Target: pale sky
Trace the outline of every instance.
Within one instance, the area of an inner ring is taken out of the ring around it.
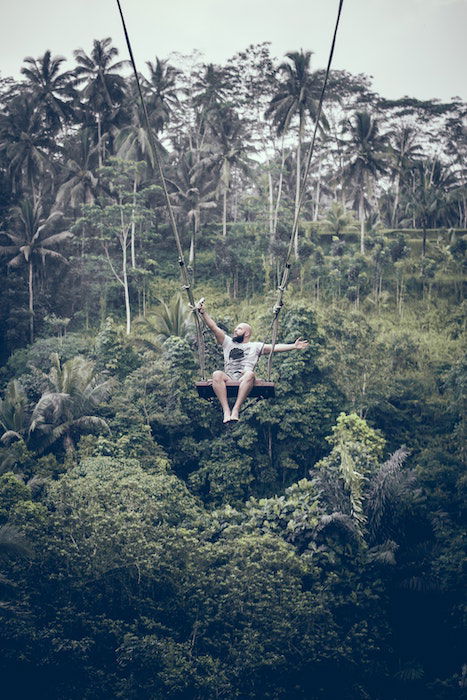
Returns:
[[[356,73],[363,72],[373,76],[373,88],[384,97],[395,98],[407,95],[421,99],[438,98],[446,101],[455,95],[467,100],[467,0],[344,0],[343,11],[332,67]],[[145,61],[168,57],[171,52],[190,53],[194,48],[204,53],[206,62],[223,62],[235,53],[246,48],[249,44],[270,41],[272,54],[281,60],[287,51],[303,49],[314,51],[313,68],[322,68],[326,66],[339,0],[191,0],[121,0],[139,69],[144,73]],[[128,58],[115,0],[0,0],[1,19],[0,36],[0,77],[18,77],[24,56],[38,57],[48,49],[69,59],[69,68],[73,65],[73,49],[82,48],[89,54],[93,40],[110,36],[120,51],[120,58]]]

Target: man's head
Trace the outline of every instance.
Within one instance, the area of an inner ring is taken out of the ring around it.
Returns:
[[[234,330],[232,338],[233,341],[239,343],[248,342],[251,336],[251,326],[246,323],[239,323]]]

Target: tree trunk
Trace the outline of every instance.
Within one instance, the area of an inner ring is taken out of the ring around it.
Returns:
[[[364,206],[364,194],[362,189],[360,196],[359,203],[360,234],[360,251],[363,255],[365,252],[365,229]]]
[[[33,277],[33,266],[31,256],[28,262],[28,279],[29,301],[29,326],[30,342],[33,343],[34,339],[34,300]]]
[[[122,272],[124,292],[125,303],[126,319],[126,334],[129,335],[131,331],[131,312],[129,294],[128,280],[127,275],[127,254],[126,239],[124,239],[123,252],[122,268]]]
[[[100,113],[97,113],[97,117],[98,137],[98,164],[100,169],[103,165],[102,150],[102,143],[101,122]]]
[[[282,138],[281,153],[281,165],[278,185],[278,189],[275,207],[274,211],[273,232],[273,237],[275,238],[277,230],[278,218],[279,209],[282,192],[283,180],[283,176],[285,161],[285,151],[284,144]]]
[[[136,204],[137,182],[137,177],[135,172],[133,187],[132,214],[131,219],[131,265],[134,270],[136,268],[135,249],[135,214]]]
[[[194,285],[195,279],[195,275],[196,253],[196,241],[198,230],[198,226],[197,221],[195,216],[193,220],[191,235],[189,255],[189,265],[192,271],[192,282]]]
[[[400,190],[400,172],[398,172],[396,178],[396,188],[395,197],[392,214],[392,226],[395,227],[396,225],[397,210],[398,210]]]
[[[223,214],[222,219],[223,233],[223,237],[226,237],[227,231],[227,189],[225,189],[223,193]]]
[[[299,125],[298,144],[296,154],[296,189],[295,198],[294,219],[297,221],[296,230],[294,241],[294,249],[295,259],[298,260],[298,219],[301,189],[301,150],[303,126],[303,119],[301,116],[300,119]]]
[[[275,234],[274,227],[274,212],[273,189],[273,183],[272,174],[269,170],[268,175],[268,198],[269,220],[269,238],[271,243],[274,239],[274,235]]]
[[[318,165],[318,178],[316,187],[315,204],[313,216],[313,220],[316,221],[318,220],[319,212],[320,197],[321,181],[321,171],[322,161],[320,157]]]

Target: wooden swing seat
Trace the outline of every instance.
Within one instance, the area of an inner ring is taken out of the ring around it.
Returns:
[[[259,380],[255,380],[255,383],[248,396],[254,398],[264,398],[266,399],[275,397],[275,386],[273,382]],[[215,398],[215,394],[212,387],[212,381],[201,381],[196,383],[196,387],[200,398],[208,399]],[[235,398],[238,394],[239,381],[228,381],[226,384],[228,398]]]

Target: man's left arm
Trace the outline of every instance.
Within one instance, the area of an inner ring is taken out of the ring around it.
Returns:
[[[298,338],[295,342],[290,344],[280,343],[274,345],[274,352],[283,352],[293,350],[303,350],[308,349],[309,345],[308,341]],[[272,344],[265,344],[262,351],[262,354],[270,354],[272,349]]]

